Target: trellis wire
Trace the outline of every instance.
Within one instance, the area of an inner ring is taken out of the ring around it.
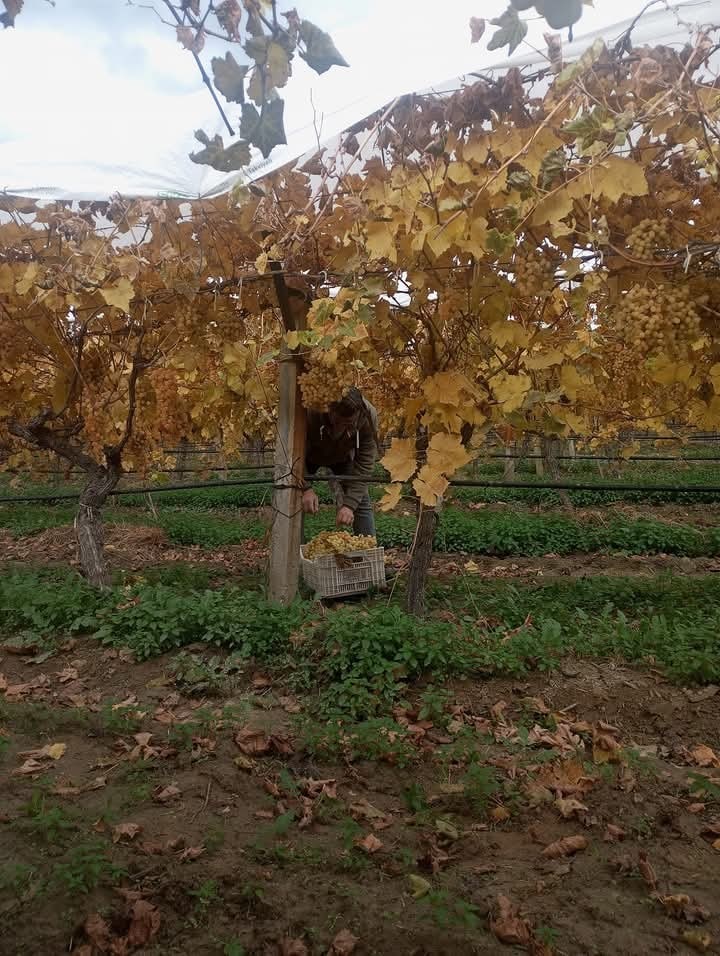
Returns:
[[[720,486],[710,485],[659,485],[635,483],[554,482],[488,481],[469,479],[454,479],[449,482],[450,487],[462,487],[581,491],[617,491],[686,493],[693,494],[720,494]],[[228,487],[267,485],[279,490],[285,490],[291,486],[275,483],[275,478],[251,478],[160,486],[155,485],[128,489],[115,489],[108,494],[112,497]],[[0,504],[55,502],[65,500],[77,500],[80,495],[76,492],[51,495],[0,496]],[[367,484],[388,484],[390,479],[352,475],[331,475],[327,476],[309,475],[304,478],[309,482],[352,481]]]

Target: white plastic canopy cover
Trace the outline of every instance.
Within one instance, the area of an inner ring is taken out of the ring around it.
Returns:
[[[397,96],[415,91],[456,89],[476,71],[503,70],[512,65],[541,65],[545,59],[544,21],[533,19],[527,38],[511,59],[485,49],[492,25],[478,44],[470,45],[469,16],[498,16],[506,6],[505,0],[453,0],[445,4],[425,0],[296,0],[300,14],[329,32],[350,66],[317,76],[297,57],[293,65],[294,74],[283,93],[288,144],[275,149],[266,161],[258,154],[247,171],[229,176],[190,161],[188,154],[196,148],[194,129],[228,135],[191,56],[177,43],[162,0],[59,0],[27,0],[14,29],[0,30],[0,189],[16,195],[52,199],[105,199],[110,195],[198,198],[225,192],[240,178],[256,178],[316,148]],[[633,41],[683,45],[699,25],[720,23],[720,0],[692,0],[686,3],[661,4],[645,13],[633,31]],[[612,44],[646,4],[646,0],[597,0],[583,15],[577,39],[563,48],[567,59],[580,54],[599,35]],[[210,39],[202,55],[208,67],[212,55],[223,55],[228,46]],[[237,125],[237,106],[226,104],[230,120]],[[241,60],[242,50],[235,46],[233,53]]]

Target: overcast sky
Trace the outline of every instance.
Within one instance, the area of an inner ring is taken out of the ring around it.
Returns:
[[[182,191],[199,192],[214,181],[214,174],[188,162],[187,154],[194,146],[192,130],[203,126],[210,134],[223,130],[191,56],[176,42],[174,33],[152,10],[153,0],[57,0],[53,7],[45,0],[27,0],[15,28],[0,32],[0,188],[21,189],[43,186],[92,196],[113,192]],[[297,0],[299,13],[330,32],[351,69],[334,68],[319,78],[296,57],[293,77],[285,91],[288,139],[305,149],[314,107],[326,134],[348,125],[398,94],[425,88],[503,59],[486,51],[486,40],[471,46],[468,25],[470,15],[490,17],[504,10],[505,0]],[[595,0],[595,9],[587,8],[577,34],[620,22],[640,11],[646,0]],[[720,0],[695,0],[693,19],[712,20]],[[531,54],[533,44],[543,49],[543,24],[536,20],[520,53]],[[607,29],[603,35],[610,42],[618,31]],[[208,45],[204,55],[207,64],[215,51]],[[158,12],[164,9],[160,0],[153,1]],[[230,105],[231,119],[238,110]]]

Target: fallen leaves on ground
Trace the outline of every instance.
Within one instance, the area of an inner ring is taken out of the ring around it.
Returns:
[[[196,860],[206,852],[206,847],[203,845],[199,846],[192,846],[188,847],[181,852],[179,856],[180,862],[191,862]]]
[[[588,845],[588,841],[586,837],[581,834],[562,838],[546,846],[543,850],[541,855],[545,858],[554,859],[572,855],[586,849]]]
[[[244,755],[253,757],[264,756],[273,753],[282,756],[289,756],[293,754],[293,748],[289,740],[281,735],[268,735],[263,731],[251,728],[245,728],[240,730],[235,734],[234,741]]]
[[[304,942],[300,939],[285,938],[279,943],[280,956],[308,956],[308,950]]]
[[[132,904],[130,915],[131,921],[127,936],[128,943],[134,947],[145,947],[157,934],[161,924],[160,912],[156,906],[143,899],[139,899]]]
[[[666,896],[656,895],[655,898],[672,918],[693,924],[707,921],[710,917],[710,912],[687,894],[672,894]]]
[[[313,800],[323,796],[329,799],[337,799],[337,784],[335,779],[321,779],[303,778],[298,783],[301,790],[308,797]]]
[[[689,754],[692,763],[700,767],[713,768],[720,768],[720,758],[713,749],[705,745],[698,745],[690,749]]]
[[[613,824],[607,824],[603,838],[607,842],[622,841],[626,835],[626,831],[622,828]]]
[[[563,760],[546,766],[538,774],[536,778],[537,784],[555,792],[557,796],[585,795],[594,787],[597,781],[596,777],[587,775],[581,762],[577,760]]]
[[[526,946],[530,943],[532,935],[529,922],[519,915],[519,909],[507,896],[498,895],[490,922],[490,929],[500,942],[510,945]]]
[[[639,851],[638,869],[645,883],[651,891],[656,891],[658,883],[656,874],[644,851]]]
[[[706,952],[712,944],[712,937],[709,933],[698,930],[685,930],[681,935],[682,940],[688,945],[700,952]]]
[[[569,819],[578,814],[588,811],[588,806],[572,797],[566,798],[559,797],[554,802],[555,807],[564,819]]]
[[[60,759],[66,753],[66,744],[63,743],[47,744],[42,748],[35,750],[20,752],[19,756],[24,759],[23,764],[12,772],[14,776],[35,775],[45,772],[52,763]]]
[[[131,822],[116,825],[112,830],[112,841],[114,844],[121,843],[130,843],[143,829],[141,825]]]
[[[84,932],[90,946],[83,946],[73,951],[78,954],[87,954],[91,956],[96,951],[102,954],[109,953],[115,956],[123,956],[132,950],[144,947],[157,935],[161,924],[160,912],[155,905],[141,898],[127,900],[129,905],[124,919],[128,926],[126,935],[114,935],[108,922],[98,913],[89,914],[83,925]]]
[[[382,841],[377,838],[374,834],[370,833],[366,837],[357,839],[353,845],[371,855],[379,851],[384,845]]]
[[[432,888],[432,884],[427,880],[415,874],[410,874],[408,877],[408,881],[410,885],[411,893],[414,899],[419,899],[428,894]]]
[[[67,747],[65,743],[55,743],[46,745],[40,749],[22,752],[18,755],[23,758],[34,759],[38,760],[49,759],[54,761],[59,759],[65,754]]]
[[[370,804],[364,797],[349,806],[350,813],[354,819],[361,820],[370,821],[374,829],[383,829],[392,825],[393,821],[391,817],[383,811]]]
[[[343,929],[337,933],[332,942],[330,947],[329,956],[351,956],[359,942],[359,938],[355,936],[347,929]]]
[[[180,797],[181,791],[176,785],[172,784],[165,787],[158,785],[153,791],[153,800],[158,803],[162,804],[166,804]]]

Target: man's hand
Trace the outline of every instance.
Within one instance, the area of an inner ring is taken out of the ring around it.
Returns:
[[[352,526],[354,519],[354,512],[348,506],[344,506],[338,509],[336,519],[336,524],[339,526]]]
[[[302,499],[302,509],[305,514],[314,514],[318,513],[319,507],[318,495],[311,489],[307,489],[303,494]]]

